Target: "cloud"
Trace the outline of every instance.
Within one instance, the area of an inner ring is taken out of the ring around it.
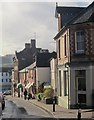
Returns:
[[[25,44],[25,42],[30,42],[29,38],[30,39],[34,36],[34,32],[36,32],[37,40],[37,44],[41,47],[48,47],[46,46],[45,45],[45,40],[47,44],[51,41],[52,41],[53,35],[54,37],[54,32],[56,32],[56,26],[55,28],[56,23],[56,19],[54,17],[54,9],[53,9],[55,5],[54,3],[20,3],[3,3],[3,20],[3,30],[2,28],[3,34],[3,51],[7,51],[11,52],[11,51],[12,48],[12,51],[19,50],[24,47],[21,46]],[[11,50],[9,46],[11,46]],[[5,50],[6,49],[8,50]]]
[[[56,35],[57,31],[57,21],[55,17],[54,18],[55,14],[55,1],[53,0],[54,2],[51,2],[52,0],[48,2],[32,2],[27,0],[27,2],[23,0],[18,2],[14,2],[15,0],[11,2],[12,1],[6,0],[10,2],[3,1],[2,4],[2,29],[2,39],[3,45],[2,43],[3,54],[10,53],[14,53],[15,50],[19,51],[23,49],[26,42],[30,42],[30,39],[34,38],[34,34],[36,31],[37,47],[47,48],[51,50],[54,50],[54,43],[53,45],[50,43],[54,42],[53,37]],[[61,0],[59,4],[60,6],[63,2],[63,5],[68,5],[73,4],[75,0],[73,0],[73,2],[62,1],[62,3],[61,4]],[[74,4],[77,5],[78,5],[78,3]],[[81,1],[83,2],[85,0]],[[89,0],[85,1],[87,2]],[[1,55],[1,51],[0,53]],[[79,2],[80,4],[80,1]]]

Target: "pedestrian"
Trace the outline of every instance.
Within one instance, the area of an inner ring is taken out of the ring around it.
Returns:
[[[29,92],[28,96],[28,100],[32,98],[32,94]]]
[[[24,98],[26,101],[27,94],[27,90],[25,88],[24,94]]]

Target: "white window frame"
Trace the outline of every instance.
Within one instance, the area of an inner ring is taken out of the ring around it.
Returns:
[[[84,31],[82,30],[80,31],[76,31],[75,34],[75,49],[76,53],[81,54],[85,52],[85,36],[83,34],[83,37],[80,33],[83,32],[84,34]],[[77,49],[77,43],[84,43],[84,48],[82,49]],[[77,41],[77,33],[79,33],[80,35],[79,36],[80,40]]]

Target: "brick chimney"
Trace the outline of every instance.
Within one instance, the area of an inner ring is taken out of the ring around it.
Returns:
[[[61,16],[62,15],[58,14],[58,33],[61,29]]]
[[[30,43],[25,43],[25,48],[30,48]]]
[[[35,39],[31,39],[31,46],[29,47],[36,48],[36,40]]]

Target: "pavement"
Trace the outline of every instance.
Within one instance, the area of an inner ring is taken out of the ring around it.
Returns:
[[[53,115],[54,118],[77,118],[78,110],[79,109],[67,109],[62,107],[58,105],[55,105],[55,112],[53,112],[53,105],[51,104],[46,104],[35,99],[31,99],[30,102],[31,102],[35,105],[43,109]],[[84,118],[94,118],[94,110],[92,113],[92,109],[82,109],[81,112],[81,117]]]
[[[53,112],[53,105],[51,104],[46,104],[42,102],[35,99],[31,99],[28,101],[27,99],[27,102],[30,102],[38,107],[39,107],[47,112],[53,116],[53,118],[77,118],[78,113],[78,109],[68,109],[61,107],[63,106],[55,105],[55,112]],[[94,118],[94,111],[91,110],[93,109],[82,109],[81,112],[81,118],[89,118],[87,119],[91,118]],[[17,98],[20,99],[24,99],[22,98]]]

